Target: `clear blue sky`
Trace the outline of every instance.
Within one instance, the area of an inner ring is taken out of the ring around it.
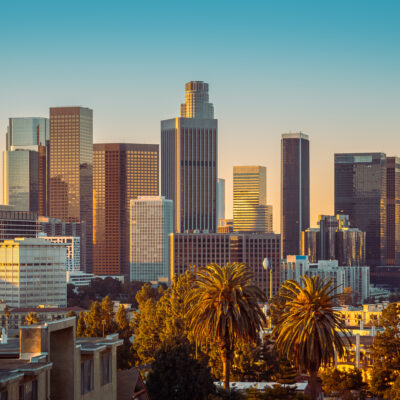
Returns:
[[[94,133],[96,142],[117,141],[159,143],[160,120],[178,115],[179,105],[184,100],[184,82],[191,80],[203,80],[210,83],[210,95],[219,123],[219,176],[227,179],[227,211],[231,214],[231,178],[233,165],[258,164],[267,166],[268,182],[268,200],[274,207],[274,226],[279,232],[280,172],[280,133],[301,130],[311,136],[311,219],[313,225],[318,213],[333,213],[333,153],[349,151],[384,151],[391,155],[400,155],[400,1],[341,0],[187,1],[63,1],[5,1],[1,8],[0,43],[0,142],[3,147],[7,118],[13,116],[48,116],[48,107],[60,105],[83,105],[94,109]]]

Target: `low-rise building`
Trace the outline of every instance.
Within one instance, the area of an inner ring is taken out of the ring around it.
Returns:
[[[0,380],[0,399],[29,399],[46,400],[50,399],[65,400],[117,400],[117,349],[122,343],[117,334],[108,336],[104,338],[76,338],[75,325],[75,317],[65,319],[20,327],[20,339],[9,339],[0,343],[0,361],[1,365]]]
[[[66,262],[66,245],[59,243],[53,243],[40,238],[17,238],[13,240],[6,240],[0,243],[0,298],[4,300],[10,307],[36,307],[39,305],[44,305],[56,307],[67,307]]]

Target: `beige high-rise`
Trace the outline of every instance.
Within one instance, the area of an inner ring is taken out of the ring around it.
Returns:
[[[234,232],[253,232],[268,233],[273,231],[272,220],[272,206],[267,205],[266,174],[266,168],[262,166],[233,166],[233,226]]]

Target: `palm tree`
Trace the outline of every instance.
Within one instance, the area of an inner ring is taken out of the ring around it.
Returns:
[[[4,313],[6,318],[6,334],[8,335],[9,328],[9,324],[10,310],[8,306],[6,305],[4,309]]]
[[[35,324],[39,322],[39,319],[37,313],[33,312],[30,312],[25,318],[26,324],[29,325]]]
[[[224,389],[229,389],[230,370],[233,358],[235,345],[238,338],[243,338],[249,340],[256,340],[262,324],[266,322],[266,317],[258,304],[266,300],[262,291],[256,286],[252,284],[252,274],[244,264],[233,263],[222,267],[216,264],[211,264],[197,272],[195,278],[194,286],[188,295],[188,302],[192,305],[188,314],[190,327],[196,339],[200,344],[213,337],[218,345],[223,365]]]
[[[343,322],[337,312],[333,310],[338,295],[333,294],[336,288],[332,286],[331,281],[315,276],[311,278],[305,276],[301,278],[302,284],[290,280],[283,283],[280,290],[280,295],[286,299],[286,305],[274,330],[277,347],[281,354],[289,360],[293,360],[295,364],[300,370],[308,372],[312,400],[316,399],[316,389],[317,375],[321,365],[328,365],[333,359],[336,352],[339,357],[343,356],[345,349],[343,337],[348,340],[348,334]]]

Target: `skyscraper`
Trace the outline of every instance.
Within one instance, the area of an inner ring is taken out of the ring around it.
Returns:
[[[48,158],[47,153],[49,137],[49,120],[45,118],[10,118],[6,136],[6,149],[3,155],[3,200],[4,204],[13,205],[15,210],[37,212],[43,215],[47,213],[47,200]]]
[[[173,231],[173,202],[160,196],[140,196],[136,199],[131,200],[130,205],[130,241],[131,245],[130,258],[130,279],[138,281],[151,282],[163,281],[168,284],[171,282],[170,271],[170,241],[169,236]]]
[[[225,179],[218,178],[217,181],[217,226],[219,222],[219,220],[224,220],[225,218]]]
[[[386,210],[387,214],[386,217],[387,225],[386,230],[387,248],[386,265],[400,265],[400,157],[387,157],[387,171],[386,175],[387,185],[387,206]]]
[[[386,156],[382,153],[343,153],[339,154],[335,154],[335,213],[349,215],[350,223],[366,233],[366,262],[368,266],[385,265],[387,252],[386,254],[387,197]]]
[[[266,170],[264,166],[233,166],[233,226],[234,232],[252,232],[269,233],[273,231],[272,220],[272,206],[267,205]]]
[[[50,109],[50,169],[49,216],[68,222],[77,222],[84,221],[86,228],[86,251],[81,254],[81,269],[87,272],[92,272],[92,238],[93,204],[92,182],[93,174],[92,164],[93,160],[93,112],[90,108],[76,107],[55,107]]]
[[[174,201],[174,229],[178,232],[193,231],[216,232],[217,225],[216,202],[217,204],[216,192],[218,159],[217,122],[214,118],[213,105],[209,103],[208,84],[201,81],[193,81],[186,84],[185,103],[181,105],[181,117],[161,121],[161,195]]]
[[[295,255],[300,254],[301,238],[301,232],[309,227],[310,223],[310,180],[309,157],[309,139],[308,135],[301,133],[295,133],[283,134],[281,142],[281,226],[282,256],[284,259],[288,255]]]
[[[130,200],[135,199],[139,196],[157,196],[159,192],[159,146],[155,144],[132,144],[109,143],[105,144],[93,144],[93,210],[94,214],[93,221],[93,272],[98,275],[123,275],[129,278],[129,254],[130,250],[129,225]]]

